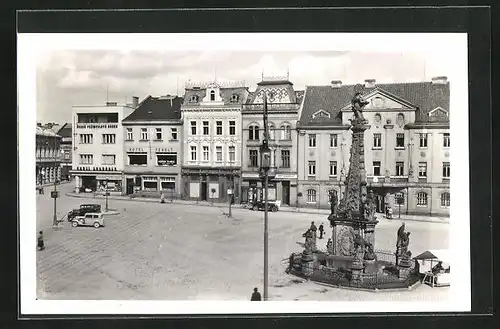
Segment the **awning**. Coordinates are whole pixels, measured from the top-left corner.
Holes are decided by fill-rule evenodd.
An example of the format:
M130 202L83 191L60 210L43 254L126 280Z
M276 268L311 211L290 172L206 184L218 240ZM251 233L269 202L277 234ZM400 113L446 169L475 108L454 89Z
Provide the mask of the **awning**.
M415 257L415 259L420 260L438 260L449 264L450 260L449 250L443 249L440 250L428 250L419 255Z

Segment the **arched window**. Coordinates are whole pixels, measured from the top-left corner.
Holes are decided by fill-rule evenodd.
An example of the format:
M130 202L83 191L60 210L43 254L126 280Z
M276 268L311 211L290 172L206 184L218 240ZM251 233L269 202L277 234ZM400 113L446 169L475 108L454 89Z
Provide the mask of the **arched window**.
M210 99L211 101L215 101L215 92L216 91L212 90L210 92Z
M198 101L198 95L192 95L190 98L189 102L192 103L197 103Z
M269 137L270 140L274 140L275 138L275 125L272 123L268 123Z
M440 197L441 205L443 207L449 207L450 205L450 193L446 192L443 192Z
M249 132L248 139L251 140L259 140L259 128L256 124L254 125L250 125L249 128Z
M417 195L417 206L427 206L428 204L428 197L427 193L423 192L419 192Z
M237 103L239 100L239 95L237 94L233 94L231 97L230 102L235 103Z
M308 189L307 192L307 202L314 203L316 203L316 190L312 189Z
M284 140L291 140L291 128L289 124L285 123L280 126L281 134L281 139Z

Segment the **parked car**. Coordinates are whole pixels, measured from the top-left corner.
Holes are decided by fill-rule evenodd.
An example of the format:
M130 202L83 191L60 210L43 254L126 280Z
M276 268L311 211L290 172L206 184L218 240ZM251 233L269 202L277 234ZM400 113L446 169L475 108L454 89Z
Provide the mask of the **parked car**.
M96 213L100 213L101 211L101 205L97 204L82 204L79 209L74 209L68 212L67 217L70 222L77 216L85 216L86 214L91 212Z
M256 211L259 210L264 210L265 206L265 202L263 201L256 201L252 203L252 210ZM279 203L276 201L268 201L268 210L273 212L277 212L279 209Z
M103 213L88 213L83 216L76 216L71 222L73 227L84 226L92 226L96 228L98 228L102 226L105 226L104 223Z

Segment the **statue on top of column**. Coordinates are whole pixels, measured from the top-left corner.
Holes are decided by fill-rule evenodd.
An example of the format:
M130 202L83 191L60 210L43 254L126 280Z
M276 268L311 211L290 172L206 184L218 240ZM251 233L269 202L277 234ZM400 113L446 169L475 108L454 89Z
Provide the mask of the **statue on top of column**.
M361 91L357 90L359 91L356 91L354 96L351 101L352 107L353 108L351 108L354 113L356 120L363 122L365 119L363 115L363 107L367 105L369 102L363 99L361 95Z

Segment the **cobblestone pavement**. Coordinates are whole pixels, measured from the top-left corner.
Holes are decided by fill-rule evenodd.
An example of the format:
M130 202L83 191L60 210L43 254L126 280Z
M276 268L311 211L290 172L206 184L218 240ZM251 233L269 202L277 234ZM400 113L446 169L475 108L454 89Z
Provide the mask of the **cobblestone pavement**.
M110 201L110 207L119 211L119 215L105 217L105 228L82 227L72 228L66 221L61 230L50 230L52 213L50 194L37 196L37 228L45 230L46 250L37 253L38 299L199 299L248 300L254 286L262 290L263 264L263 212L256 212L244 209L233 209L233 220L223 215L227 208L171 204L147 203L118 200ZM302 234L313 220L318 226L322 221L327 229L327 239L331 234L325 215L278 212L269 214L269 293L272 300L441 300L447 298L448 288L432 288L422 285L411 291L373 293L324 287L310 282L295 283L296 278L284 273L290 252L301 251ZM448 224L413 222L406 225L406 229L411 232L410 248L414 254L430 249L448 248ZM398 222L381 220L376 230L376 249L394 250ZM82 203L97 202L102 204L102 200L73 198L64 196L59 201L61 215ZM320 247L327 242L318 239Z

